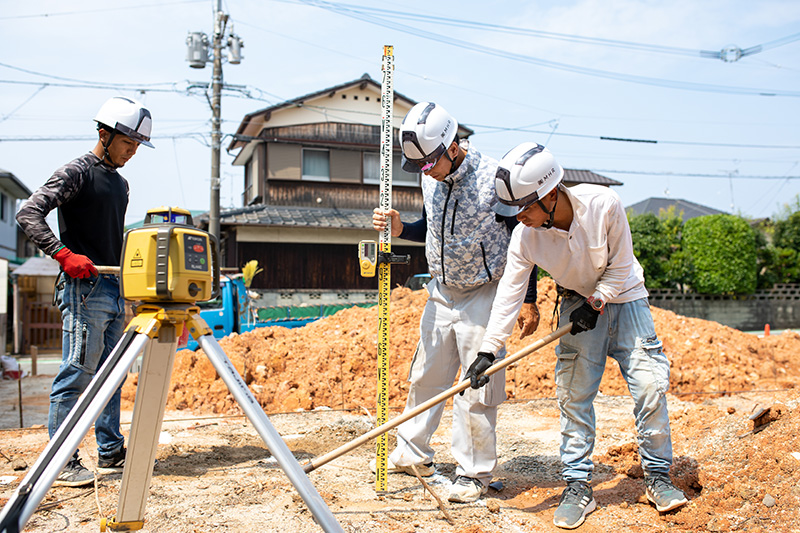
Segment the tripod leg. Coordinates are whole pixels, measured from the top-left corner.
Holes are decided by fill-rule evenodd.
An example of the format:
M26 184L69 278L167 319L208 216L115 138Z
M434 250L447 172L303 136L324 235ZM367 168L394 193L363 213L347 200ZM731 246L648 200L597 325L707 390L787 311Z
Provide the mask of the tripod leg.
M150 339L147 335L137 333L135 329L128 328L106 361L101 367L36 462L7 503L0 514L0 533L18 531L23 528L52 485L108 402L123 381L136 358Z
M265 443L316 519L325 532L342 532L343 530L296 460L227 356L214 337L208 334L200 336L197 340L212 364Z
M157 337L147 346L140 369L126 459L121 482L116 516L105 524L112 530L134 530L143 528L146 504L149 492L160 431L163 420L172 370L178 342L175 325L162 324Z

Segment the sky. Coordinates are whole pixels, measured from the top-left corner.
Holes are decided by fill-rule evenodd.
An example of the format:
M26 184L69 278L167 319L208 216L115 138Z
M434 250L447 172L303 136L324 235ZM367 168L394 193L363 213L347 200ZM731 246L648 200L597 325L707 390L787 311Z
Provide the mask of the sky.
M226 149L245 114L367 75L380 82L383 45L393 45L395 61L394 90L414 100L437 102L476 133L470 139L479 151L498 159L519 142L536 141L548 147L565 168L590 170L624 183L616 189L626 207L651 197L683 199L750 218L777 217L800 196L800 3L795 0L649 0L407 1L230 0L220 3L229 20L225 33L236 33L244 42L242 63L222 65L226 88L222 95L221 209L242 206L243 172ZM141 220L149 208L165 205L208 211L211 169L209 83L213 69L192 69L185 60L187 32L213 33L215 0L69 1L0 2L0 32L6 44L0 51L0 165L34 191L60 166L92 149L96 139L94 116L107 97L123 95L139 99L152 111L154 151L143 146L121 172L132 186L126 224ZM717 53L728 48L747 52L734 62L735 52Z

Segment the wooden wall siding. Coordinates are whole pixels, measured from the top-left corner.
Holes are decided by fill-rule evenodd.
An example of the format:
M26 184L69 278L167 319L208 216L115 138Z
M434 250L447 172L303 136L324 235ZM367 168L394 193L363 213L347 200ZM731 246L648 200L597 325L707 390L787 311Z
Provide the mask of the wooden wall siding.
M265 199L265 204L270 205L335 208L344 209L366 209L371 210L378 206L380 193L378 185L349 184L341 183L281 181L272 180L269 184ZM420 214L422 210L422 193L419 187L392 187L392 206L402 214L406 212Z
M340 150L330 150L330 173L331 181L338 182L343 182L360 183L362 180L362 155L360 151Z
M283 179L300 180L302 162L301 149L300 145L269 143L267 149L267 179Z
M329 123L306 124L273 128L264 128L258 136L268 141L275 141L306 143L321 145L334 146L350 145L356 148L371 147L378 151L380 144L380 126L346 123ZM393 143L396 149L400 149L398 138L398 129L394 128L393 133Z
M365 278L361 276L357 256L357 242L351 245L306 245L286 243L240 243L238 245L238 265L243 265L255 258L263 271L254 278L252 287L258 289L345 289L364 290L377 289L378 278ZM391 271L392 287L403 284L410 275L427 272L427 265L423 247L413 247L393 246L392 251L396 254L411 254L411 263L407 265L393 265Z

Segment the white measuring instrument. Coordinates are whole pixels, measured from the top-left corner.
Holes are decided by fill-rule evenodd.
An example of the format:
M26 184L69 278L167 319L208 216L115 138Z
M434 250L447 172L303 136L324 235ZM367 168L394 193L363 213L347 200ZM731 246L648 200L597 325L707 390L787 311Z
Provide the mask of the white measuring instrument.
M394 98L393 79L394 60L393 53L393 46L384 46L382 62L381 113L380 153L381 157L379 206L385 213L392 208L391 200L393 145L393 102ZM376 425L380 426L387 421L388 391L390 295L390 262L381 262L378 266L379 292L379 302L377 360L377 396ZM387 488L387 435L383 434L376 440L376 471L375 488L376 492L385 492ZM379 244L380 251L386 254L391 254L391 220L389 216L385 230L380 233Z
M389 336L390 276L390 264L409 264L411 255L396 255L391 252L391 218L388 218L386 227L380 234L379 242L364 240L359 243L359 261L361 276L366 277L374 277L378 272L378 313L376 418L378 427L386 422L388 403ZM394 94L392 80L394 66L393 47L386 45L382 59L381 118L380 149L381 156L379 209L386 212L392 209L391 198L393 148L393 106ZM377 437L376 448L376 475L375 486L376 492L387 492L387 434Z

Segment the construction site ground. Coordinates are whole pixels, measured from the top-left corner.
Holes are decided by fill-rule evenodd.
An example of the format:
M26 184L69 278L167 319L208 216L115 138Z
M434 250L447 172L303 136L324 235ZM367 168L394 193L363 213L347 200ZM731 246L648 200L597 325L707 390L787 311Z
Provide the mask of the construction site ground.
M646 501L632 414L633 405L615 362L610 359L596 404L597 423L593 485L598 507L577 532L800 532L800 335L792 331L761 338L711 322L679 316L653 307L655 325L672 365L669 403L675 459L671 477L691 500L684 508L662 514ZM509 368L506 377L509 400L499 407L497 480L503 485L473 504L448 503L445 497L456 466L450 453L451 405L433 439L437 472L426 484L442 499L441 507L414 476L390 474L387 493L377 494L368 464L376 452L371 442L309 473L310 480L346 532L561 532L551 522L563 485L560 475L558 406L555 398L553 345L548 345ZM196 532L218 531L311 532L321 529L203 354L183 350L177 354L143 531ZM376 309L353 308L295 330L264 328L220 342L300 464L341 446L375 427ZM17 382L1 381L0 457L0 504L4 504L47 444L46 413L50 377L23 378L25 427L18 430ZM114 516L121 475L100 478L94 488L52 488L25 531L98 531L100 518ZM400 414L408 387L406 375L418 336L418 324L426 291L393 290L391 324L390 418ZM539 283L540 330L530 339L509 339L509 354L549 332L556 292L548 279ZM137 376L130 375L123 389L123 420L130 421ZM95 440L91 432L82 442L81 455L88 468L96 467ZM394 446L395 431L389 432L389 450Z

